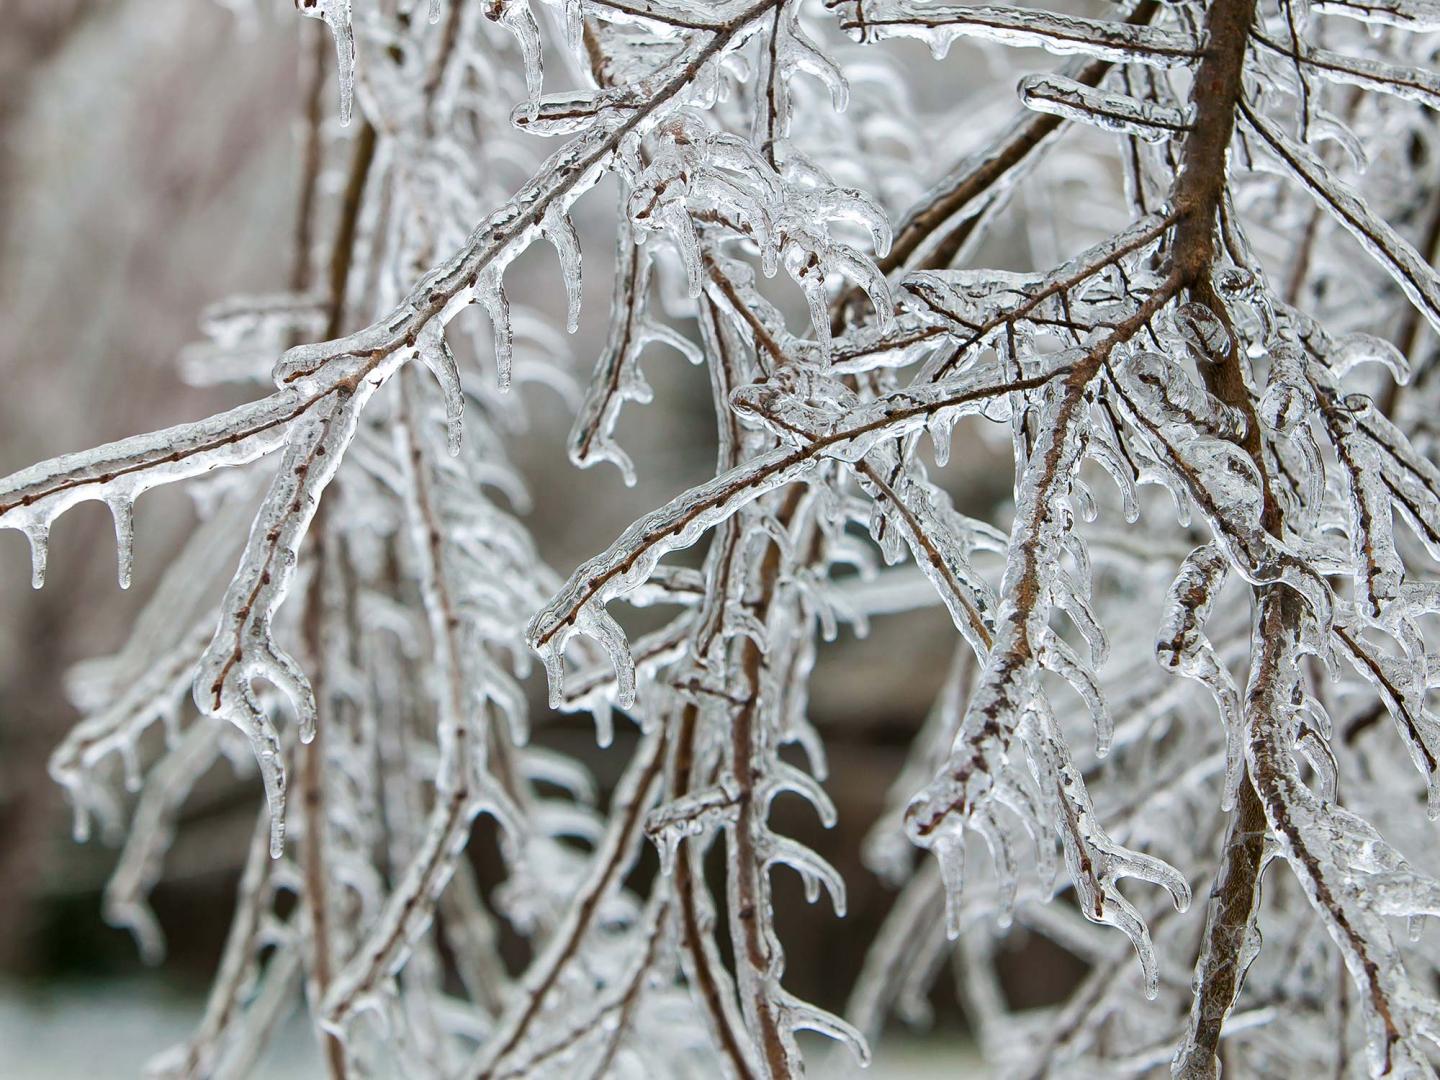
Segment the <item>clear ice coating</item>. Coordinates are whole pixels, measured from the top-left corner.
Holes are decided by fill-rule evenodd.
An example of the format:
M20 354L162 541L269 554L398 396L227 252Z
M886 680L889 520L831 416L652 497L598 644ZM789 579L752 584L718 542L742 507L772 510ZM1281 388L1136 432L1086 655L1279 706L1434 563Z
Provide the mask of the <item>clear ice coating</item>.
M1439 952L1424 918L1438 914L1440 489L1437 449L1440 209L1433 172L1436 0L1322 0L1298 7L1230 0L1074 8L897 0L296 0L333 38L341 124L309 117L316 167L299 200L313 233L292 280L208 305L179 366L188 382L249 388L250 404L34 465L0 480L0 526L25 536L34 588L63 571L50 545L70 507L102 501L112 517L119 585L154 590L118 653L77 666L66 686L82 718L49 759L83 841L93 833L120 846L103 913L157 961L166 939L150 900L201 781L263 791L222 959L197 1030L151 1064L158 1077L252 1073L275 1029L303 1001L333 1077L795 1077L847 1069L795 1035L818 1031L863 1064L891 1017L924 1022L933 985L951 969L982 1052L1006 1076L1188 1076L1430 1076L1440 1053ZM832 830L856 805L826 774L833 724L810 694L835 649L861 664L905 753L859 855L895 896L843 1008L819 1008L790 990L779 876L796 875L809 922L834 936L864 884ZM545 566L526 524L531 494L506 452L538 381L575 409L565 450L576 468L609 461L652 507L613 537L586 536L580 509L563 520L594 553L564 574ZM1007 936L1015 926L1067 950L1087 972L1056 1006L1018 1009L1006 995ZM715 436L713 475L655 498L677 463L630 434L631 404ZM146 556L143 492L185 480L200 520L162 574ZM543 676L551 709L591 716L613 792L546 742L553 716L528 704ZM605 330L568 348L581 323L582 263L589 282L614 280ZM933 654L950 658L923 725L907 675ZM683 403L656 389L673 352L705 371ZM804 843L770 813L780 797L816 815ZM902 619L942 639L938 655L888 630ZM925 71L895 38L918 40L949 63ZM493 835L499 858L470 859L471 835ZM510 269L539 240L557 257ZM899 649L859 639L882 622Z
M339 112L341 124L348 124L352 116L356 78L356 46L354 29L352 23L352 0L295 0L295 7L303 15L320 20L326 25L334 39L336 52L340 102Z

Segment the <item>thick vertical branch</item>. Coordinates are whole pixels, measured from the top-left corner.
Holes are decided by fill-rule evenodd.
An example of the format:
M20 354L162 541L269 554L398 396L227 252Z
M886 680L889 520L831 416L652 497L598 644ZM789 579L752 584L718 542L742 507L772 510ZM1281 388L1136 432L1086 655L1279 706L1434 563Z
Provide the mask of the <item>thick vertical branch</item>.
M713 951L709 927L713 915L703 879L703 848L691 842L679 853L674 865L674 879L680 946L688 958L686 973L699 999L715 1042L738 1080L752 1080L755 1074L734 1012L733 988ZM699 710L693 703L686 703L679 713L671 767L674 784L665 795L669 801L684 797L694 785L695 757Z
M1255 16L1255 0L1215 0L1208 12L1204 29L1205 43L1201 62L1196 71L1190 98L1196 117L1182 149L1180 172L1171 197L1175 207L1182 217L1177 227L1172 264L1192 289L1207 275L1215 256L1214 229L1228 181L1226 164L1238 106L1243 90L1244 63L1249 32Z
M325 578L326 574L325 528L319 512L317 516L311 578L303 618L303 631L314 674L312 681L316 696L318 717L314 739L298 748L300 792L305 833L299 851L302 876L302 898L309 930L308 939L309 991L316 1015L329 990L334 974L333 930L329 880L325 778L325 745L334 712L326 690L323 636ZM346 1074L344 1046L335 1033L319 1031L327 1074L333 1080L344 1080Z
M764 858L755 843L764 812L755 787L759 778L757 764L764 736L760 697L765 655L754 640L745 635L738 646L738 664L742 683L747 689L742 703L733 715L730 734L730 764L738 790L737 815L726 835L729 848L729 918L744 1014L763 1055L762 1066L767 1077L776 1080L793 1076L781 1019L765 983L775 960L766 930L768 895ZM757 572L757 596L754 617L763 626L769 614L781 563L781 550L775 543L769 543ZM792 486L778 515L782 523L795 515L803 488Z
M1197 965L1196 989L1187 1039L1175 1061L1173 1075L1182 1080L1203 1080L1218 1075L1220 1045L1224 1023L1237 1000L1250 961L1260 945L1255 922L1258 910L1267 823L1261 801L1248 777L1241 785L1236 806L1223 844L1221 863L1210 898L1205 929Z
M1181 172L1175 188L1175 206L1183 215L1176 234L1175 264L1185 276L1192 298L1210 308L1229 330L1230 318L1214 290L1211 274L1216 254L1215 231L1228 180L1227 159L1243 85L1245 50L1255 14L1255 0L1216 0L1207 19L1205 52L1191 92L1197 119L1182 151ZM1197 963L1196 984L1189 1031L1174 1066L1175 1075L1198 1080L1219 1075L1218 1051L1225 1021L1239 997L1248 963L1258 945L1255 923L1258 912L1266 821L1263 807L1250 779L1242 781L1208 908L1205 933ZM1264 505L1261 522L1273 533L1280 532L1279 507L1272 495L1264 458L1260 425L1232 333L1221 363L1206 366L1203 374L1210 392L1245 416L1246 424L1242 444L1262 477Z
M377 131L367 119L362 125L356 138L351 167L344 192L340 218L328 270L329 314L325 333L327 340L339 337L344 323L349 279L353 258L354 246L364 194L377 146Z
M326 729L335 716L327 704L323 627L327 532L325 504L321 502L312 524L312 570L302 627L312 667L312 684L317 704L316 737L298 748L299 783L305 826L304 842L301 846L302 898L310 928L309 987L315 1016L329 992L335 971L329 890L331 871L328 861L325 760ZM366 120L359 133L330 256L327 337L337 337L343 325L358 223L376 147L376 129ZM314 195L320 165L320 138L317 120L319 92L325 69L322 52L316 59L302 189L297 228L297 247L292 282L297 291L308 287ZM344 1080L346 1073L344 1044L334 1032L318 1032L328 1076L333 1080Z
M314 222L324 145L323 130L323 91L327 76L326 59L330 51L329 43L317 25L312 34L315 43L314 52L310 60L305 95L305 137L303 146L300 197L296 215L295 242L290 282L292 291L304 294L311 286L313 275L312 259L314 242Z

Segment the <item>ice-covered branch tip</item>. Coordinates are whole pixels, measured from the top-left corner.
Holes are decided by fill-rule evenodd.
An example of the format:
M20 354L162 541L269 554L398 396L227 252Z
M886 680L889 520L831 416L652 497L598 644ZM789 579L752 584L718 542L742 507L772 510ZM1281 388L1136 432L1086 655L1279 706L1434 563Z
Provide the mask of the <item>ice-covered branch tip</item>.
M129 526L134 499L150 488L196 476L217 468L247 463L275 450L285 441L288 424L311 407L315 399L299 388L286 388L262 400L203 420L121 440L90 450L70 454L30 467L0 481L0 527L22 531L31 543L34 587L44 585L48 533L56 518L82 501L104 501L116 512L121 568L130 566L133 531Z

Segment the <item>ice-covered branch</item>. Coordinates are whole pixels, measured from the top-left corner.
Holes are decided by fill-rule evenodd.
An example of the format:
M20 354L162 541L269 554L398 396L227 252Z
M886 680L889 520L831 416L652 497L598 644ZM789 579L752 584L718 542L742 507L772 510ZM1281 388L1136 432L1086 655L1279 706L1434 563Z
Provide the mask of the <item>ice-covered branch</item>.
M941 56L956 39L973 37L1013 46L1038 46L1058 54L1079 54L1114 62L1152 64L1164 67L1193 63L1199 52L1196 40L1187 33L1128 22L1099 20L999 5L945 5L902 0L842 0L831 5L838 9L841 27L862 42L900 36L918 38Z

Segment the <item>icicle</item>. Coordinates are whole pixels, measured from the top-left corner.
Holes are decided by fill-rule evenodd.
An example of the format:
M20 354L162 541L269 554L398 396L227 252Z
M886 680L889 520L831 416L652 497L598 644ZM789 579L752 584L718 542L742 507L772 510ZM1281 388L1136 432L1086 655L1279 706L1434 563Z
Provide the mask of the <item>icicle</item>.
M1078 476L1071 481L1069 497L1076 510L1081 521L1092 524L1098 517L1098 508L1088 484Z
M140 791L142 784L142 772L140 764L138 747L133 739L120 744L120 753L124 775L124 782L126 790L132 794Z
M830 896L836 916L843 918L846 912L846 893L843 879L833 866L808 847L788 837L771 835L766 842L770 850L765 862L766 868L778 864L785 865L796 871L801 877L804 884L807 901L812 904L818 900L821 886Z
M591 605L582 612L578 624L582 632L596 641L609 657L616 673L616 704L623 709L634 707L636 696L636 676L634 660L623 631L615 620L600 605Z
M508 390L511 382L513 362L513 334L509 303L502 283L497 273L486 275L477 287L477 295L492 323L494 347L497 370L497 383L502 392Z
M686 275L688 297L692 300L698 299L703 289L705 278L702 255L698 236L692 219L681 202L666 207L657 218L660 224L668 227L668 233L679 256Z
M584 7L584 0L563 0L563 9L565 30L567 43L573 52L578 54L582 52L583 47L582 43L585 14Z
M825 276L824 269L815 253L797 244L787 244L784 253L784 263L787 271L804 294L809 310L811 322L819 347L822 364L828 367L831 356L831 337L828 299L825 290Z
M945 468L949 461L953 427L958 418L952 414L938 413L928 426L935 462L939 468Z
M1341 378L1360 364L1368 362L1379 363L1387 368L1395 382L1401 385L1408 385L1412 372L1410 358L1401 352L1393 343L1370 334L1354 333L1334 340L1326 352L1327 365L1336 378Z
M1109 641L1093 610L1085 591L1080 588L1075 578L1061 570L1056 569L1049 590L1049 600L1062 610L1080 632L1090 653L1090 666L1095 669L1103 668L1109 657ZM1082 564L1077 564L1081 575L1088 574L1088 569ZM1067 544L1067 548L1079 545L1078 539L1075 545Z
M355 50L351 12L352 0L295 0L296 7L303 15L323 21L331 31L335 41L340 94L340 117L342 125L348 125L351 119L354 88Z
M609 700L599 699L591 709L596 731L596 745L602 749L607 749L612 745L614 736L614 713Z
M1158 965L1146 923L1117 887L1117 881L1130 876L1160 886L1169 892L1176 911L1186 911L1192 898L1187 881L1175 868L1157 858L1131 850L1113 841L1098 822L1085 784L1047 706L1039 700L1026 727L1026 745L1042 789L1053 804L1052 817L1057 821L1065 856L1082 914L1090 921L1115 926L1129 937L1140 961L1146 997L1154 999L1158 992Z
M801 1029L813 1031L837 1041L848 1048L860 1067L865 1068L871 1064L871 1055L868 1043L863 1034L848 1022L825 1010L784 994L784 1010L788 1024L792 1029Z
M78 844L84 844L88 842L92 831L92 816L87 806L81 798L77 797L78 793L72 789L71 794L73 807L72 828L71 833L73 841Z
M1102 758L1108 754L1114 734L1114 723L1107 708L1097 678L1079 660L1072 649L1060 638L1052 632L1047 631L1041 643L1040 660L1044 666L1062 676L1085 702L1089 710L1096 735L1096 755Z
M482 8L487 19L498 23L514 34L521 49L527 87L527 93L532 103L537 103L542 93L543 79L542 45L539 27L529 7L528 0L495 0Z
M567 214L562 211L548 214L542 231L555 249L560 259L567 297L567 332L574 334L578 329L582 298L581 277L581 254L578 237L573 223Z
M32 571L31 582L33 588L38 590L44 586L48 557L48 523L42 520L33 520L22 527L30 547Z
M1210 690L1216 702L1225 736L1226 764L1221 808L1227 812L1233 809L1243 775L1243 726L1240 710L1239 691L1227 668L1221 663L1203 629L1227 575L1228 563L1218 544L1211 543L1196 548L1187 556L1169 590L1155 646L1157 661L1168 670L1200 682Z
M999 908L997 915L997 923L1003 930L1012 924L1014 907L1018 891L1018 876L1010 838L1002 827L997 816L988 814L977 814L971 821L971 826L982 836L990 853L995 874Z
M118 581L121 589L128 589L131 583L133 564L134 532L133 515L133 504L123 496L106 500L112 514L116 533Z
M945 893L945 928L947 938L952 941L958 940L963 928L963 916L961 901L963 895L965 850L962 823L957 820L945 822L929 840L928 846L937 859Z
M1271 369L1267 387L1259 406L1259 414L1262 421L1281 435L1290 435L1317 410L1317 402L1305 372L1306 365L1304 355L1300 348L1291 342L1278 341L1270 345Z
M814 776L782 760L778 760L773 766L770 778L764 789L764 802L767 809L771 800L779 793L787 791L800 795L814 808L823 828L833 828L838 820L838 812L833 802Z
M422 334L418 343L418 357L435 378L440 387L445 405L447 429L447 449L452 458L459 455L461 447L465 399L456 359L445 338L443 328L437 320L430 324Z

